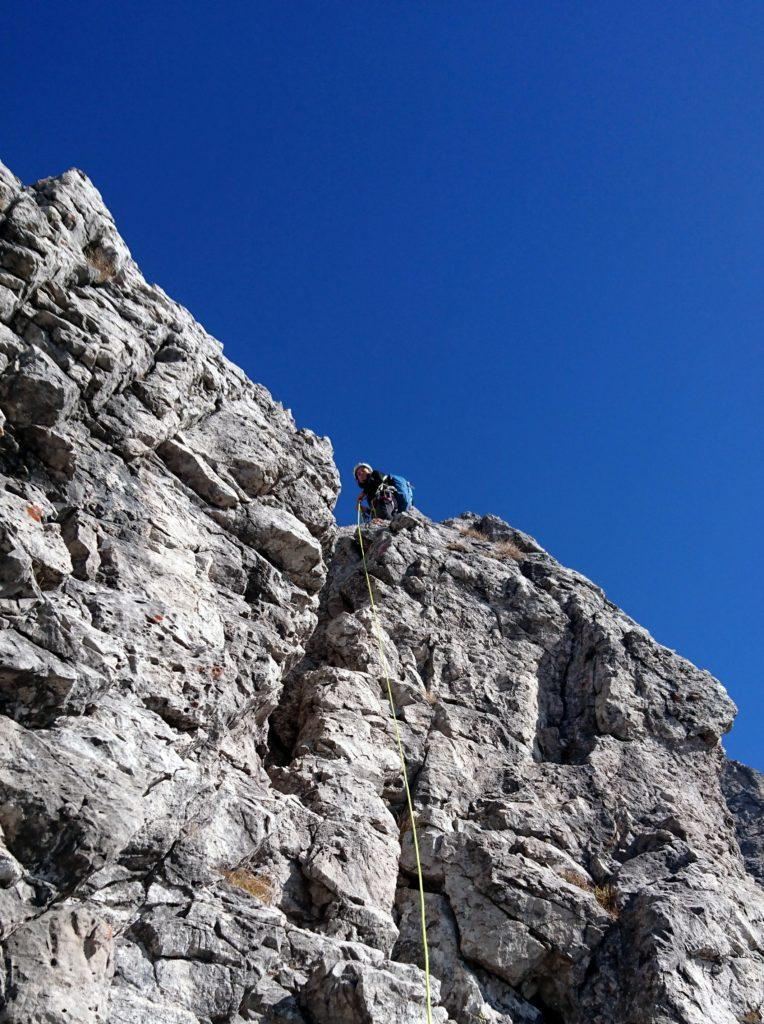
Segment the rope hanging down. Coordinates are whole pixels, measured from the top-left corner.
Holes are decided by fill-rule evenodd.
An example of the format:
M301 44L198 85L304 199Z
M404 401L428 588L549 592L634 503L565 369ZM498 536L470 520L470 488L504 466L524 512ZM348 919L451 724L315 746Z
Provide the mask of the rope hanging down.
M382 641L381 631L377 615L372 586L367 563L361 528L361 512L359 503L358 510L357 529L367 587L369 595L374 629L385 680L397 747L400 759L401 769L408 808L418 877L422 943L423 949L426 997L426 1024L432 1024L431 994L429 960L429 954L426 925L426 914L423 877L416 824L404 753L392 690L389 668Z

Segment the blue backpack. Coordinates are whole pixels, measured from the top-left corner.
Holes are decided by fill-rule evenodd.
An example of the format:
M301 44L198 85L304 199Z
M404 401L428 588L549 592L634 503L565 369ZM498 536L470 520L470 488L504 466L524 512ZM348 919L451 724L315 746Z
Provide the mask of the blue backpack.
M393 483L396 489L396 496L399 512L405 511L413 505L413 485L405 478L399 475L390 474L389 478Z

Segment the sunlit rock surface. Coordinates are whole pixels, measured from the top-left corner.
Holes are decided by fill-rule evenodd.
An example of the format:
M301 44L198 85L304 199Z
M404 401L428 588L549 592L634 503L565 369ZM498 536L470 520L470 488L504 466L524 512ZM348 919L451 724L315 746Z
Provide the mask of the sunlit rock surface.
M296 426L290 414L232 364L188 312L143 280L92 183L76 170L26 189L0 164L0 384L2 488L0 492L0 922L4 951L0 1020L17 1024L229 1024L418 1024L426 1019L415 864L389 710L357 538L331 515L339 484L329 441ZM719 742L736 712L720 683L655 642L584 577L561 566L532 540L494 517L468 514L439 525L415 511L364 535L418 815L433 975L433 1020L441 1024L726 1024L758 1020L763 1001L762 776L725 758Z

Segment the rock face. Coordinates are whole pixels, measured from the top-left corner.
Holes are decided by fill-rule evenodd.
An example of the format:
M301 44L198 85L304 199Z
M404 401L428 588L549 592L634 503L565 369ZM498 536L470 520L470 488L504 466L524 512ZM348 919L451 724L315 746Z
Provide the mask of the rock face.
M757 880L760 884L764 886L764 776L753 769L734 761L727 761L724 767L722 777L722 786L730 809L735 819L736 832L747 869Z
M0 924L4 949L1 1021L17 1024L234 1024L421 1024L425 1011L413 849L357 535L333 522L338 479L328 441L296 427L290 414L222 357L220 347L185 311L143 280L93 185L76 170L26 189L0 165L0 382L2 489L0 493ZM718 742L736 711L718 681L657 644L585 578L559 565L530 538L493 517L465 516L436 525L415 511L364 535L418 816L433 976L433 1020L442 1024L731 1024L762 1019L764 1001L761 776L726 760Z

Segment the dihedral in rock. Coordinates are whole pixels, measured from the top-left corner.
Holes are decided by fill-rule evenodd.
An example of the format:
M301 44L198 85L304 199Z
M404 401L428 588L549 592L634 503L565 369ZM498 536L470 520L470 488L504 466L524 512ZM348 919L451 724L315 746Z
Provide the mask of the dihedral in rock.
M328 441L296 427L290 414L222 357L220 346L184 310L142 279L93 185L77 170L26 189L0 165L0 385L2 485L0 496L0 916L5 963L0 1020L17 1024L235 1024L422 1024L426 1016L411 841L357 537L333 522L338 479ZM437 1024L725 1024L756 1020L764 1002L762 940L760 776L725 760L719 742L735 711L719 682L656 643L585 578L560 566L531 539L496 519L469 515L437 525L415 512L364 534L420 822Z

